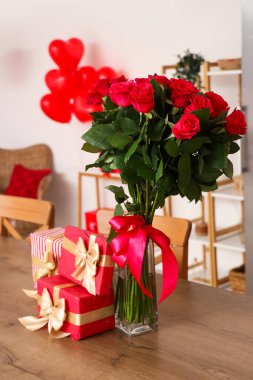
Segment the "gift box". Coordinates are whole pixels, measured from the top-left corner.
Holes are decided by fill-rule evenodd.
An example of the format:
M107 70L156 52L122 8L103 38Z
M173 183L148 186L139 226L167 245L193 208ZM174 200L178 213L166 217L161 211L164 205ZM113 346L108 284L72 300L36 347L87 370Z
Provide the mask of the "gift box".
M58 336L59 332L69 334L73 339L77 340L115 328L113 289L112 288L107 296L94 296L89 294L87 290L81 287L59 275L55 276L45 277L38 280L37 285L38 296L39 316L43 318L46 314L48 321L53 327L51 336L62 337L62 335ZM45 307L49 301L53 307ZM58 331L53 330L56 324ZM42 311L42 306L45 311Z
M85 221L86 229L94 233L98 233L97 218L97 211L99 210L95 210L91 211L85 212Z
M59 258L61 254L61 249L64 233L64 229L59 227L47 230L33 233L30 234L31 245L32 271L34 283L34 287L36 288L36 283L38 279L42 277L54 275L58 273L58 264Z
M62 247L62 252L58 269L60 274L70 280L84 287L92 294L103 295L110 294L111 285L114 266L114 262L112 260L112 252L110 247L107 243L105 237L101 235L96 235L89 231L79 229L78 227L66 226Z
M85 212L84 217L85 215L85 222L86 230L90 231L97 234L99 233L98 226L97 218L97 214L99 210L112 210L113 212L113 209L107 208L101 208L103 209L98 209L91 211L89 211Z

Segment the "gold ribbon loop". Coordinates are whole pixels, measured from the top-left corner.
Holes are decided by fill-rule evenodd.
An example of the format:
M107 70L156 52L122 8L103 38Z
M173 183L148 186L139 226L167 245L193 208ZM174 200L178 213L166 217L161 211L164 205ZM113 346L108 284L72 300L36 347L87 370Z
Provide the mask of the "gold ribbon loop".
M64 333L60 331L60 327L61 328L66 318L65 307L65 299L61 298L56 300L53 302L47 289L45 287L41 297L40 308L40 316L43 318L38 318L31 316L24 317L19 319L20 323L25 326L28 330L33 331L37 330L48 324L48 330L49 334L55 338L62 338L70 335L70 333ZM29 291L25 293L32 297L32 293L29 295Z
M87 289L90 294L96 295L95 277L97 269L97 265L99 258L99 245L95 242L96 236L91 234L89 242L88 251L86 248L83 239L79 237L78 241L74 250L73 253L75 256L75 266L76 268L72 275L76 280L81 281L83 286Z

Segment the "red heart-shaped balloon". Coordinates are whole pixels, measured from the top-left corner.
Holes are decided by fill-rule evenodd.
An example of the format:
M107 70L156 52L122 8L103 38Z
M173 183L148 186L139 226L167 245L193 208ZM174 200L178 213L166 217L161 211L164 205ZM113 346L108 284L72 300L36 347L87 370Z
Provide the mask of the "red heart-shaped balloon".
M96 70L93 67L89 66L80 67L77 73L78 83L78 88L83 92L88 92L88 91L96 80L98 79L98 75Z
M62 123L66 123L70 122L71 118L71 103L70 105L69 99L63 97L57 94L48 94L44 96L43 96L40 102L40 105L43 112L50 118L55 121Z
M73 97L76 91L77 81L77 76L75 71L52 70L51 70L46 74L45 79L45 81L48 87L53 93L57 93L69 98Z
M87 95L88 94L84 93L82 94L78 94L75 98L74 100L73 111L75 115L79 121L84 122L92 120L92 116L90 114L91 112L95 112L102 111L102 106L98 105L91 105L87 104Z
M117 73L110 67L102 67L102 68L98 70L97 75L98 73L98 77L99 81L101 79L112 79L117 77Z
M65 69L75 69L80 61L84 53L84 46L81 40L77 38L72 38L67 41L58 40L54 40L50 43L49 48L49 52L52 58L59 67Z

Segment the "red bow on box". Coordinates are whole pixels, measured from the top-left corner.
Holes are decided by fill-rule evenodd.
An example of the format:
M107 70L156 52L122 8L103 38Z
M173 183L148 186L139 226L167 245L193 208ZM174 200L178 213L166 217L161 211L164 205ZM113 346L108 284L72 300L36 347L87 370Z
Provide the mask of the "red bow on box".
M177 284L178 274L178 266L177 261L170 247L170 239L162 232L151 225L147 225L142 217L138 215L132 216L116 216L111 219L109 223L116 232L118 232L118 236L113 239L110 245L113 251L112 259L121 267L124 268L127 263L130 271L138 283L143 292L148 296L152 298L152 296L144 286L141 281L142 264L146 245L147 238L149 238L161 248L162 254L163 277L162 278L162 289L159 304L175 290Z

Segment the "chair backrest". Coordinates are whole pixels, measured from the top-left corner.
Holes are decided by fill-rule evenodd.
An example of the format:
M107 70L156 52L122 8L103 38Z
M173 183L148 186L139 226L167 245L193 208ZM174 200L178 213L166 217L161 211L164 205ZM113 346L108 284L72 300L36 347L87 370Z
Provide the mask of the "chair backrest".
M170 238L171 242L171 247L177 259L179 266L179 277L182 278L187 279L188 275L188 242L191 230L191 222L185 219L177 218L166 216L154 216L153 226L161 231ZM104 210L102 209L97 212L97 218L98 232L105 235L108 235L110 228L109 221L113 215L113 210ZM158 264L161 262L161 254L155 256L155 263Z
M0 149L0 193L2 193L6 188L8 186L13 169L16 164L20 164L24 166L29 169L43 169L47 168L51 169L53 164L52 151L47 145L43 144L37 144L32 146L21 149ZM46 182L49 180L44 178L42 181ZM40 197L44 194L40 194L39 198ZM44 183L44 187L46 186Z
M179 277L184 279L188 279L188 242L191 230L192 225L190 221L185 219L166 216L154 216L153 226L161 231L170 238L171 242L171 248L177 259L179 267ZM156 265L161 262L161 254L157 256L155 258Z
M41 226L35 230L37 231L52 228L54 227L54 207L52 203L47 201L42 200L17 197L5 195L0 195L0 235L5 236L9 233L11 235L18 240L23 240L23 238L14 226L13 221L23 221L33 223ZM24 239L29 240L29 236Z

